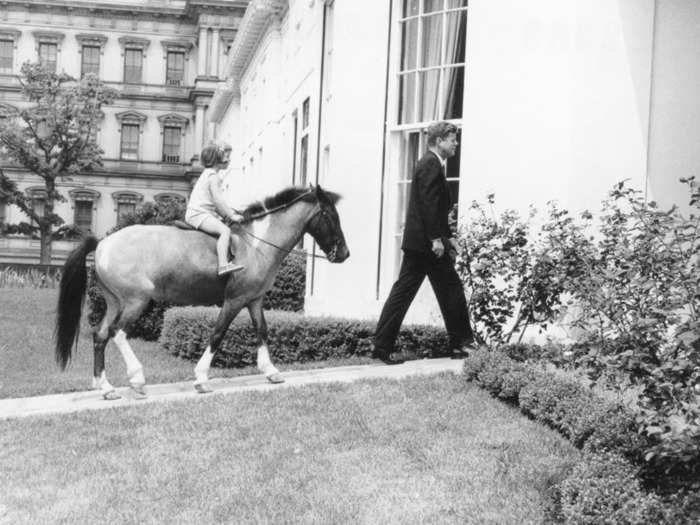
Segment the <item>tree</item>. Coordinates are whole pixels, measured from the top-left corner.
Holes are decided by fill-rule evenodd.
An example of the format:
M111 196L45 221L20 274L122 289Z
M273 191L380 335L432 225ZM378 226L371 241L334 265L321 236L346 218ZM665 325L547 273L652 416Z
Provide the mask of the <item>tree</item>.
M88 75L79 81L63 73L50 72L38 64L25 63L22 67L20 79L23 96L31 105L5 115L0 121L0 152L7 161L21 166L43 179L45 189L43 214L35 212L31 197L18 190L16 184L0 170L0 199L16 206L29 218L31 222L4 226L3 230L16 233L29 234L38 233L41 241L40 261L43 265L51 262L51 242L56 238L77 231L74 226L64 226L55 231L65 221L54 212L55 203L67 201L57 189L57 181L69 180L70 176L102 166L101 157L103 153L96 140L97 127L102 115L101 106L112 103L117 94L115 90L104 85L96 76Z

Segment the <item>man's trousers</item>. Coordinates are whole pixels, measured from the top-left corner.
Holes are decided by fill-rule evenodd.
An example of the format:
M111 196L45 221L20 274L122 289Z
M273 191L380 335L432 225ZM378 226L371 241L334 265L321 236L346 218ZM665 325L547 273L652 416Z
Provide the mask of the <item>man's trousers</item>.
M398 278L394 284L382 310L377 326L374 339L375 347L389 353L394 352L394 344L405 316L426 276L428 277L438 302L449 338L450 349L454 349L473 342L474 336L469 320L463 285L454 267L453 261L446 254L440 258L431 253L427 254L405 250Z

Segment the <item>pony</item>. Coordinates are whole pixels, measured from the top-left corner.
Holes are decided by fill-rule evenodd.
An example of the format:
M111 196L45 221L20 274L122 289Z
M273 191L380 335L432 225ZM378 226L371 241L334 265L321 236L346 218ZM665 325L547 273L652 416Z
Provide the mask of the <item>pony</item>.
M216 239L200 231L168 225L133 225L114 232L101 240L89 235L72 251L65 262L60 282L55 333L55 356L60 369L65 370L77 341L87 282L86 258L93 250L96 282L106 301L106 313L93 335L94 357L93 389L100 390L105 400L120 398L107 378L104 358L107 342L112 339L124 359L131 388L136 398L146 397L144 370L128 342L129 327L140 315L151 300L187 305L222 305L207 347L195 367L194 389L201 393L212 392L208 382L209 369L230 323L243 308L247 308L258 339L257 368L272 383L284 382L283 378L270 359L268 344L268 330L262 308L264 295L271 287L282 262L307 232L312 236L331 263L342 263L350 256L336 207L340 195L316 187L290 187L250 205L243 211L244 222L232 225L232 246L238 263L246 268L234 274L217 277Z

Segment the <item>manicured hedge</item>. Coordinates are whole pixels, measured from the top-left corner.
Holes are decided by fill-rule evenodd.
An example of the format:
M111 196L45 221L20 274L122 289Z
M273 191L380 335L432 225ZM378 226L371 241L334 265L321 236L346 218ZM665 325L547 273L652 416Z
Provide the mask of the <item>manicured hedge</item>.
M561 519L568 524L637 524L648 523L687 524L700 522L700 498L692 488L692 474L682 479L669 477L675 468L669 464L664 472L645 462L645 454L650 445L648 439L639 433L633 412L622 404L605 400L574 379L563 377L535 364L513 360L505 352L481 349L474 352L465 360L463 372L466 380L474 382L494 395L518 405L524 413L559 431L584 451L581 462L558 485ZM664 501L652 492L644 492L643 485L658 487L684 485L688 488L673 495L664 494Z
M376 323L369 321L338 319L327 317L311 317L292 312L270 311L266 313L269 336L269 346L272 360L280 363L301 362L370 355L372 348L372 339ZM199 359L213 330L219 311L217 307L176 307L168 310L165 315L160 341L161 346L169 352L184 358L195 360ZM254 364L256 359L257 337L253 329L247 312L242 312L233 322L225 337L214 364L223 367L240 367ZM416 357L444 355L448 347L447 337L443 329L430 326L409 326L401 331L397 340L397 348Z

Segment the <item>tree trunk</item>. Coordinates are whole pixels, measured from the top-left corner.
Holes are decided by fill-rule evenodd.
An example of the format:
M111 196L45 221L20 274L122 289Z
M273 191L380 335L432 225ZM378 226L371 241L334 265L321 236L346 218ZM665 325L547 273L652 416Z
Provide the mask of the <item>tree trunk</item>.
M51 264L52 252L52 246L51 229L50 224L49 226L41 228L40 233L40 263L43 265L47 265Z
M44 209L43 219L40 223L40 263L43 265L47 265L51 264L52 252L52 233L53 227L50 218L53 214L54 208L54 203L53 192L55 188L53 180L46 180L46 186L47 192Z

